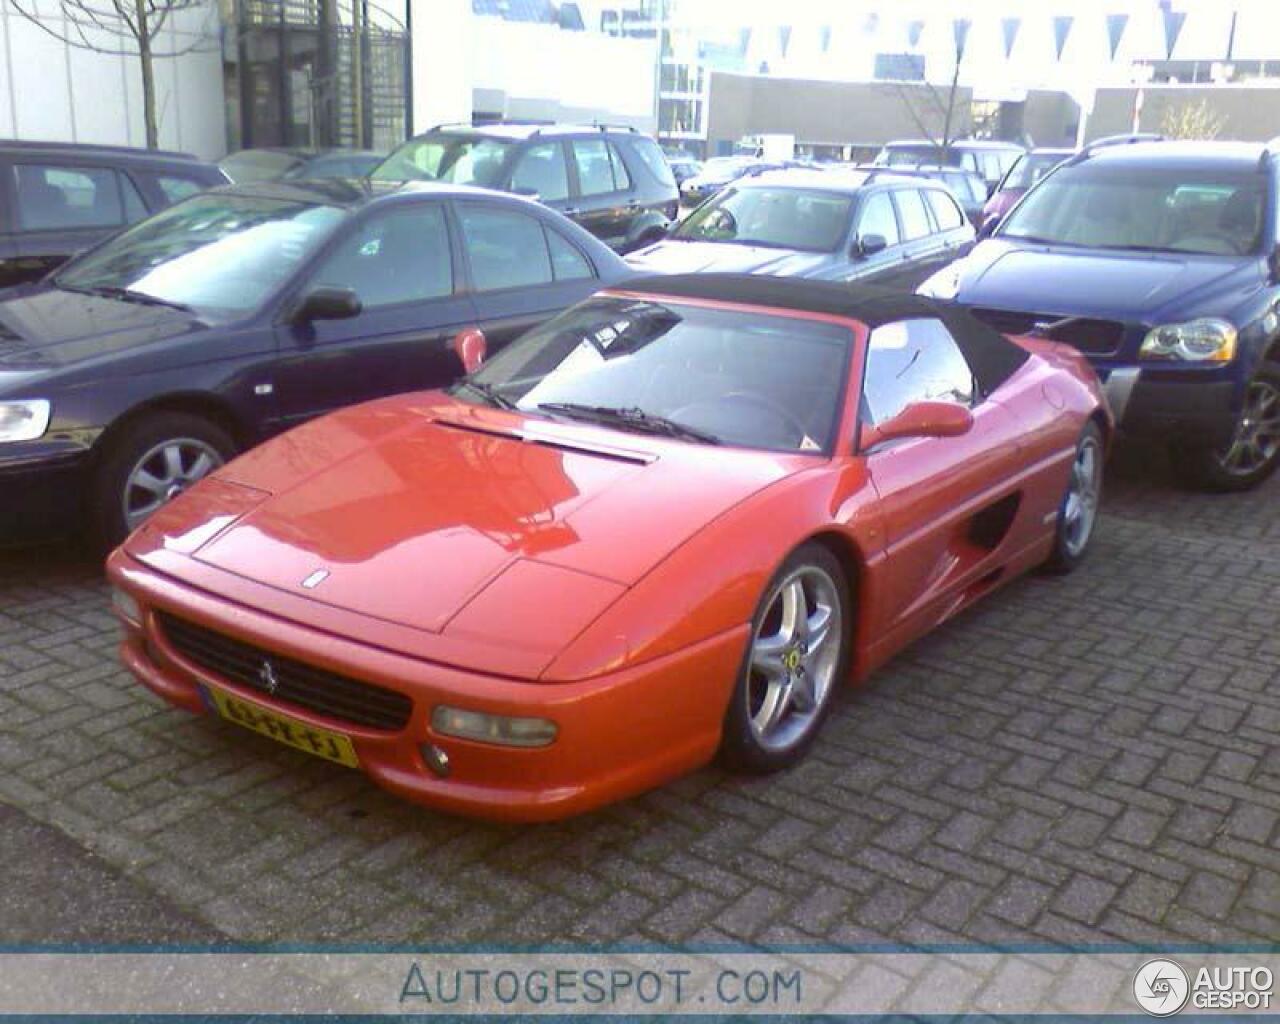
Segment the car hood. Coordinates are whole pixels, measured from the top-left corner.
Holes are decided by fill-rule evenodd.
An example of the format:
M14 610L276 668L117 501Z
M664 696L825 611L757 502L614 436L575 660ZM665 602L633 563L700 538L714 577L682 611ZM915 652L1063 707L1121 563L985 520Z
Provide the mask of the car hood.
M598 615L693 534L751 494L812 463L812 459L712 448L525 417L459 403L437 393L386 400L337 413L260 446L172 503L136 535L129 553L164 570L175 546L201 564L316 604L429 635L411 652L477 668L533 677Z
M1243 262L1191 255L1107 252L1103 250L1024 245L997 238L983 241L961 262L957 300L969 305L1069 315L1081 314L1123 320L1147 320L1159 314L1163 307L1192 300L1197 291L1212 288L1223 280L1243 272Z
M147 345L202 328L201 323L187 313L161 306L153 306L67 291L43 284L6 292L0 300L0 368L15 369L57 368Z
M626 260L634 269L648 273L663 274L678 274L704 272L755 273L777 276L810 276L832 264L832 254L803 252L768 247L716 242L665 240L629 254Z

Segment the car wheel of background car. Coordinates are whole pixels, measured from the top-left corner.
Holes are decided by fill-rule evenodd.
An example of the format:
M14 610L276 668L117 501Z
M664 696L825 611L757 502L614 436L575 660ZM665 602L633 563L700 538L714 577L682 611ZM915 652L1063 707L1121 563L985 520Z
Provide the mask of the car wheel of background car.
M1176 447L1172 453L1175 469L1186 483L1198 488L1219 491L1240 491L1253 488L1272 475L1280 464L1280 364L1265 363L1248 385L1242 410L1231 441L1219 448Z
M800 547L789 557L767 587L754 618L751 637L740 674L725 715L721 758L732 769L754 772L771 772L793 765L803 756L829 711L836 687L846 674L850 649L851 615L846 577L838 559L824 546L813 541Z
M1053 550L1044 567L1050 571L1062 573L1069 572L1085 557L1095 529L1101 496L1104 449L1101 431L1095 423L1090 422L1086 426L1078 442L1066 493L1063 498L1058 515Z
M124 428L112 441L98 470L92 495L95 539L103 549L115 546L161 506L224 463L236 453L235 442L222 428L194 414L166 412L147 416Z

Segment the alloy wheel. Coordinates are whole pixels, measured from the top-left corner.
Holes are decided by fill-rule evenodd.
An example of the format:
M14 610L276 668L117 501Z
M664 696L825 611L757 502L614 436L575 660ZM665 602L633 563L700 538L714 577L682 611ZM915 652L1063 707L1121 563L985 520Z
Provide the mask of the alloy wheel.
M843 629L841 605L833 579L818 566L808 565L797 568L780 583L752 641L747 693L749 725L757 742L766 749L780 751L796 746L811 732L832 692L840 659Z
M1087 436L1078 447L1072 467L1069 485L1063 508L1063 544L1068 555L1075 559L1085 548L1092 534L1097 517L1101 488L1102 452L1096 437Z
M134 530L160 507L223 464L223 457L211 444L195 438L176 438L163 441L150 449L137 461L127 478L122 498L125 523L130 531Z
M1249 476L1275 459L1280 451L1280 389L1267 379L1252 382L1246 392L1244 405L1231 442L1217 457L1223 471L1234 476Z

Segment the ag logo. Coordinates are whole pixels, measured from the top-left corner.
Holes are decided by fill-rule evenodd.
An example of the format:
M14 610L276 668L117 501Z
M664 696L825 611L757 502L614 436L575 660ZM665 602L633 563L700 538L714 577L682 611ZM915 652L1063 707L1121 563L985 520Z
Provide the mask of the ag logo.
M1190 991L1190 980L1184 969L1174 961L1166 959L1157 959L1146 962L1138 971L1133 982L1133 992L1138 1005L1151 1015L1162 1017L1177 1013L1187 1002Z

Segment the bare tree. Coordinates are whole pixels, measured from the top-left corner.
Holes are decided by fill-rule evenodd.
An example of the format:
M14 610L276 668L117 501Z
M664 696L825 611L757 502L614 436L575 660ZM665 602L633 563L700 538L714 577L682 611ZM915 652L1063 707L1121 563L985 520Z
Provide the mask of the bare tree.
M1167 107L1161 121L1161 133L1167 137L1175 139L1202 140L1210 140L1218 138L1226 126L1226 117L1213 108L1208 101L1203 99L1197 102Z
M945 164L946 151L955 139L953 132L960 130L957 121L957 100L959 93L959 80L966 47L969 22L958 18L953 24L953 31L955 48L952 75L948 86L943 89L926 80L892 83L901 103L922 137L931 143L938 151L938 163Z
M43 31L69 46L101 54L138 56L141 75L147 147L155 149L158 145L154 67L154 59L176 57L194 50L209 41L207 32L195 33L188 42L166 49L156 47L161 31L172 15L185 11L201 9L213 11L209 0L59 0L61 23L37 13L32 0L6 0L12 8Z

